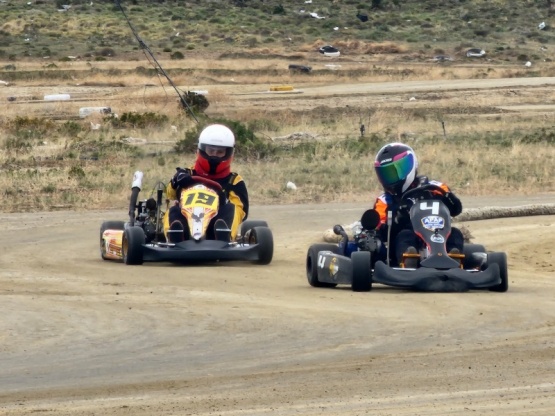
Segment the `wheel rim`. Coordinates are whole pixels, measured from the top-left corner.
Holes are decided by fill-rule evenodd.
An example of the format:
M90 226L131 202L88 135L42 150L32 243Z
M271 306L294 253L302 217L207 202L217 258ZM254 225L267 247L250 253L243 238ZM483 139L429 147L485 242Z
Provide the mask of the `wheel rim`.
M256 244L257 242L256 236L254 234L252 230L251 229L250 234L248 239L248 243L251 244Z

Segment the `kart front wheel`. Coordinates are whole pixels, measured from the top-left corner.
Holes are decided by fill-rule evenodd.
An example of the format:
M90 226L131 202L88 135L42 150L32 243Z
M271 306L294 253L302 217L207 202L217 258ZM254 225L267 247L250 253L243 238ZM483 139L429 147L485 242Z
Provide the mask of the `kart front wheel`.
M103 233L107 230L125 230L125 223L122 221L105 221L101 224L100 231L100 252L102 260L109 260L106 256L106 246L105 242L103 238Z
M140 227L133 226L125 229L124 232L122 242L122 254L124 263L128 265L141 265L143 262L143 246L145 243L145 235L143 229Z
M306 269L307 279L309 284L314 287L325 287L329 288L338 286L337 284L325 282L318 281L318 256L320 251L330 251L338 255L338 247L336 244L328 243L323 243L321 244L314 244L309 247L307 254L306 265Z
M501 292L506 292L508 289L508 274L507 257L506 253L502 252L492 252L487 254L487 261L488 267L492 264L496 264L499 266L499 270L501 281L498 285L493 286L489 288L490 291Z
M259 226L252 228L249 237L249 244L258 244L258 259L256 263L265 265L271 263L273 256L273 247L274 249L273 236L271 231L268 227L262 226Z
M469 243L465 243L463 247L463 251L464 257L463 262L463 266L465 269L480 268L482 260L479 253L486 253L486 249L484 245L480 244Z
M359 292L366 292L372 290L372 281L371 258L371 253L366 251L360 251L351 253L352 267L352 291Z

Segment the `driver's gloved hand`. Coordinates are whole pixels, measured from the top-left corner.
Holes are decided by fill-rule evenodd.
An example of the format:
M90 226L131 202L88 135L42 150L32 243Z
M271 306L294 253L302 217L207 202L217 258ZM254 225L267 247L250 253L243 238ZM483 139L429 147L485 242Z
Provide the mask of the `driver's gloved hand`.
M171 180L171 185L173 189L182 188L188 187L189 186L193 184L193 180L190 174L187 170L179 168L177 168L177 171Z
M410 217L409 212L410 208L406 206L400 206L396 213L395 218L394 216L393 222L398 225L405 225L410 223Z
M462 211L462 204L459 198L454 195L454 194L450 192L446 192L443 196L442 199L445 204L448 208L452 217L459 215Z

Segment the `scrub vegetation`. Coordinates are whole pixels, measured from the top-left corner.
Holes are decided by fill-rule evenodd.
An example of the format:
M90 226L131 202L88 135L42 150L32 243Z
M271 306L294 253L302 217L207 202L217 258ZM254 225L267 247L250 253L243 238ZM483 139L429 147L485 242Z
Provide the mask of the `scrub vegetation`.
M517 9L511 1L319 1L309 5L291 1L122 1L122 6L171 79L183 91L208 89L209 108L196 114L198 123L179 106L175 91L142 52L122 14L113 1L27 2L8 0L0 4L0 78L3 103L0 120L0 187L3 197L2 211L69 209L101 209L126 207L133 170L145 171L145 193L169 179L177 166L189 165L194 159L196 134L206 123L222 122L233 128L238 140L233 168L245 177L254 204L348 201L371 201L378 189L373 170L373 156L384 143L403 140L417 149L422 173L445 181L461 195L555 193L553 174L555 163L555 133L550 110L531 112L507 111L505 106L550 104L555 99L552 87L387 94L367 98L323 97L304 99L300 93L269 104L254 94L252 100L240 100L240 94L265 92L272 85L294 85L296 89L318 86L397 81L475 80L550 76L554 70L549 1L527 1ZM79 106L111 106L112 114L78 117ZM44 102L45 93L71 91L72 101ZM316 50L327 43L342 50L339 58L326 58ZM466 58L467 48L480 47L487 52L484 58ZM287 68L291 62L311 66L311 73L296 73ZM290 180L298 186L296 192L286 188ZM450 60L438 61L437 56L449 56Z

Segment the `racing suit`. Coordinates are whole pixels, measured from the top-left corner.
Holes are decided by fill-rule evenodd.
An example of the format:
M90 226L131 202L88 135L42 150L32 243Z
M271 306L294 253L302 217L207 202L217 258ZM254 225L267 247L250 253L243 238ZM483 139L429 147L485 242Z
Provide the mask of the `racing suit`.
M223 219L231 230L231 241L236 238L240 224L248 218L249 204L249 199L246 185L242 177L236 173L232 172L223 178L208 178L222 185L223 193L218 213L212 220L207 232L207 239L214 239L214 223L219 219ZM165 213L164 220L164 232L167 237L167 232L173 222L176 221L180 222L184 229L184 238L188 239L190 236L187 222L181 211L179 204L173 202ZM181 191L181 187L174 188L171 180L166 187L166 195L168 200L173 201L178 201ZM192 177L197 174L194 168L185 169Z
M414 232L408 213L401 205L402 195L395 195L385 192L375 200L374 209L380 214L380 223L377 228L383 242L387 242L388 236L387 213L392 210L393 220L390 234L391 244L389 244L392 264L398 264L402 260L402 256L407 250L411 246L418 249L422 246L420 240ZM444 195L439 195L439 191L435 191L442 199L447 206L452 217L459 215L462 211L462 204L459 198L454 195L446 184L433 180L429 180L423 176L417 176L407 191L425 184L432 184L438 186L444 191ZM446 248L448 252L456 247L461 253L463 252L464 238L460 229L452 227L451 232L446 241ZM385 259L386 255L385 248L383 245L380 255Z

